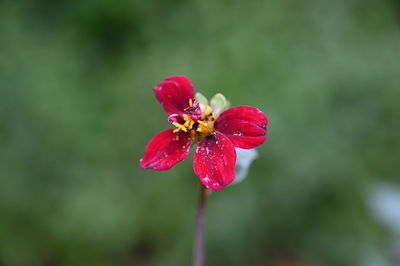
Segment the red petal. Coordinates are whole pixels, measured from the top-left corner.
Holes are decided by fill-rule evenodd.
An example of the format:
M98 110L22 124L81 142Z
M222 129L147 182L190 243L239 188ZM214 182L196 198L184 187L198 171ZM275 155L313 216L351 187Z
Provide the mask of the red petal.
M267 118L264 113L255 107L245 106L237 106L224 111L217 119L214 126L217 131L222 133L228 137L234 145L236 147L247 149L255 148L256 147L264 142L267 136L266 135Z
M183 113L184 109L189 106L189 99L194 100L194 90L191 81L187 77L183 76L172 76L165 79L161 82L155 87L154 86L154 91L158 100L168 114L178 113L179 114Z
M236 152L234 147L230 140L222 134L215 132L214 134L204 139L199 143L194 156L194 170L197 176L199 176L201 182L208 188L214 190L218 190L229 184L234 180L235 172Z
M156 170L168 170L177 163L183 160L187 157L192 143L190 136L186 133L182 132L173 133L173 129L169 129L161 132L154 136L149 142L146 147L145 152L143 157L140 161L140 166L143 168L150 168Z

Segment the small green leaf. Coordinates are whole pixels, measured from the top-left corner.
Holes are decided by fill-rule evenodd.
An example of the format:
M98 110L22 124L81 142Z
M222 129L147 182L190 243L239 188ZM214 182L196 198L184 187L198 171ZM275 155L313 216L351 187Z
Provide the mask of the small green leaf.
M217 116L221 114L224 111L229 108L230 104L223 94L219 93L218 93L212 97L210 101L211 106L213 109L213 114Z
M202 94L198 92L195 94L195 97L199 103L206 104L208 105L208 99Z

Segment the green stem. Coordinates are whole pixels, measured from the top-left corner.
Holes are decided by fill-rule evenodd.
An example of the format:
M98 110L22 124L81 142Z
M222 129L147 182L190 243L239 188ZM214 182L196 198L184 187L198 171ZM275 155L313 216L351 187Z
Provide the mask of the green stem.
M204 234L205 230L205 214L207 194L207 188L201 184L198 204L197 211L195 231L195 235L193 253L193 266L204 266L205 256L205 247L204 242L205 238Z

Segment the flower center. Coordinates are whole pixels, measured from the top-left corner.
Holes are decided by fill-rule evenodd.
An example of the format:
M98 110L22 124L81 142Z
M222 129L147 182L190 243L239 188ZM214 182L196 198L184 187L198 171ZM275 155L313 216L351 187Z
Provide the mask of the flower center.
M193 141L194 142L198 142L203 139L210 135L214 132L214 124L215 118L212 113L212 108L208 105L198 103L195 99L195 103L191 98L189 102L189 107L185 109L185 113L180 117L172 115L170 121L176 128L173 132L175 133L181 131L189 133Z

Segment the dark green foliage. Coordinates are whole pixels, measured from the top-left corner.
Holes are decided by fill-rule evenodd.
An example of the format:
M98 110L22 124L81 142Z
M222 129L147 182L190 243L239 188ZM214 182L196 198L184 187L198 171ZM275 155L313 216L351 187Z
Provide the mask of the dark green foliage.
M152 87L169 75L184 74L190 77L198 90L209 97L220 91L235 105L251 105L262 109L269 117L269 139L258 149L260 154L244 183L213 193L209 200L207 225L208 265L277 265L282 259L303 265L360 265L372 251L386 255L390 241L386 229L377 224L367 205L368 191L379 181L398 181L400 170L400 87L400 15L397 2L377 0L321 1L171 1L76 1L10 1L0 2L0 265L189 265L198 181L192 170L190 158L167 172L146 171L139 168L138 162L150 137L168 126L165 114L153 95Z

